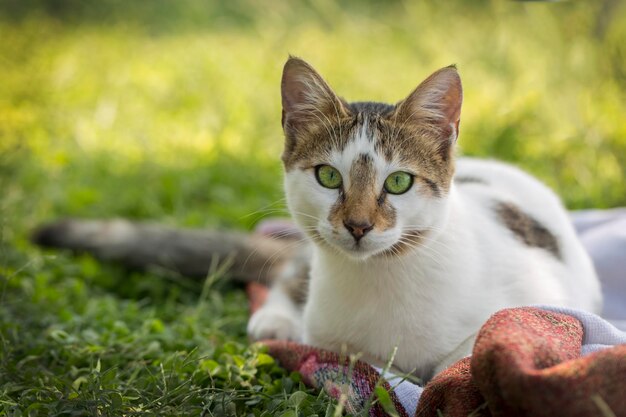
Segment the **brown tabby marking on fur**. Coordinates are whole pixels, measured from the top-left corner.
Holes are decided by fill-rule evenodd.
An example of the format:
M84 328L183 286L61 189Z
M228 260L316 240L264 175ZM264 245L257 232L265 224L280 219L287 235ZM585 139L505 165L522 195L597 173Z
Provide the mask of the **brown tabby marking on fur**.
M544 226L538 221L523 211L518 207L511 203L500 202L496 206L495 210L501 222L508 228L523 242L529 246L541 248L546 250L553 254L558 259L562 259L560 248L556 237Z
M454 165L451 157L445 156L447 152L452 152L452 148L442 151L442 140L435 136L431 136L427 130L422 130L418 127L403 123L398 123L397 119L393 118L388 120L381 120L378 129L376 149L389 162L393 161L410 171L429 188L435 196L448 190L454 171Z
M300 306L304 304L306 301L308 293L309 279L309 262L302 262L297 266L297 270L292 274L290 274L290 278L282 281L281 284L289 297L295 304Z
M283 155L283 160L287 171L298 168L303 169L309 169L319 164L326 163L333 151L341 151L364 130L368 139L373 142L375 151L389 162L394 161L413 173L420 182L429 190L431 195L437 197L448 191L454 171L454 165L451 158L442 158L440 140L423 136L416 136L419 132L412 132L405 127L395 126L393 120L385 119L383 114L358 112L352 119L331 125L326 128L320 126L316 129L311 129L306 136L300 137L292 149ZM378 107L384 109L391 106L375 103L352 103L351 109L356 110L363 106L364 110ZM338 136L341 131L342 136Z
M488 185L488 182L484 179L478 177L472 176L455 176L454 178L454 182L460 184L477 184Z
M439 197L441 194L441 189L439 185L434 181L428 178L421 176L417 175L419 176L415 176L415 179L421 182L429 189L430 189L431 193L434 197Z
M381 199L381 190L377 187L375 170L371 156L367 154L361 154L354 161L351 167L348 180L349 187L339 192L338 200L331 208L328 219L335 228L342 229L344 223L368 224L373 225L375 230L383 231L395 226L396 216L395 209L385 199Z
M357 132L356 119L352 118L347 118L340 120L327 119L321 124L309 126L306 131L300 131L294 135L290 140L286 134L287 140L291 145L286 145L283 153L282 158L286 171L290 171L294 169L308 169L320 164L327 163L333 151L339 149L343 149L351 140Z

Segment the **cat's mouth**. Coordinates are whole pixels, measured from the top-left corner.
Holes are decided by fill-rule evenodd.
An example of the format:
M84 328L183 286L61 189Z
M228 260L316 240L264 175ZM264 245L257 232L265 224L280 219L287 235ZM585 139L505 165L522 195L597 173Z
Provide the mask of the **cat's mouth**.
M368 247L360 242L351 245L351 247L337 247L341 252L356 260L362 261L376 255L382 251L379 247L374 249Z
M388 252L393 253L398 252L399 248L393 248L401 243L402 237L399 239L390 235L392 234L379 235L373 238L369 236L358 240L353 239L351 236L344 236L339 233L334 231L326 234L317 230L312 233L313 241L320 246L335 252L338 252L350 258L361 261Z
M330 250L344 254L353 259L361 261L373 257L396 257L401 256L418 247L423 243L426 232L419 230L411 230L405 231L399 236L379 236L375 239L366 238L355 241L354 239L340 236L338 233L331 233L330 236L325 236L322 232L315 230L312 234L313 241L319 245Z
M367 246L361 243L363 241L358 241L353 243L351 247L348 248L349 253L353 256L360 259L373 255L373 252L371 248L369 249L365 247Z

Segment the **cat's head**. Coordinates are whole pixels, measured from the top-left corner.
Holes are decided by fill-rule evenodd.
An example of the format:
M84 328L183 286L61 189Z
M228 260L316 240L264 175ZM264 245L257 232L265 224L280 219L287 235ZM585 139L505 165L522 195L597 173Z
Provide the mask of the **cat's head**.
M454 66L440 69L425 80L405 99L394 105L364 102L349 103L337 96L319 74L303 60L291 57L284 66L282 81L282 122L285 135L284 163L286 195L290 211L304 232L320 246L359 259L385 255L400 255L422 244L429 234L436 233L447 214L447 202L454 169L454 145L458 135L462 93L460 78Z

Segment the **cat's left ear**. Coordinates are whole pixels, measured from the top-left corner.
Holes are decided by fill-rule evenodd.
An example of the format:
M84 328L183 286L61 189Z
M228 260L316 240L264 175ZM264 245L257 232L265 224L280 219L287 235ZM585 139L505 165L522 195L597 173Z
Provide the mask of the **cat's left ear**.
M404 100L397 104L394 116L397 122L414 126L423 131L433 134L445 144L452 145L458 138L460 117L463 96L461 80L455 66L449 66L436 71L425 80Z
M323 123L327 120L332 120L344 117L349 113L344 103L333 91L320 75L306 62L300 58L290 57L284 66L281 85L281 92L283 109L282 118L283 127L288 136L295 131L302 131Z

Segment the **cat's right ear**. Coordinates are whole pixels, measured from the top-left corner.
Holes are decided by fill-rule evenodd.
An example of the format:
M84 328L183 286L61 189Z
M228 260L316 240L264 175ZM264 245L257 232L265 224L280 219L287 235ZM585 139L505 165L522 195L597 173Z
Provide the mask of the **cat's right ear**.
M440 143L441 150L447 153L452 147L458 136L461 110L463 98L461 79L455 66L450 66L441 69L432 74L424 81L403 101L397 104L394 116L397 122L403 125L413 125L424 131L432 133Z
M285 65L283 71L281 86L282 104L282 124L286 134L291 135L307 130L313 126L333 120L340 119L348 115L348 111L342 100L336 95L320 75L306 62L302 59L290 56Z

